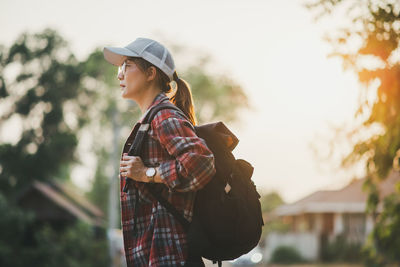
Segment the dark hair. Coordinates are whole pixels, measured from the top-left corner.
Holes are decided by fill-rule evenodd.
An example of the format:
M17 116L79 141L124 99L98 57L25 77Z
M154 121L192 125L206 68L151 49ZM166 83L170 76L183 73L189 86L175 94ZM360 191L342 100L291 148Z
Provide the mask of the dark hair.
M195 115L194 106L190 85L184 80L178 77L176 71L174 74L174 79L177 85L177 87L174 95L170 98L171 102L184 112L193 125L197 124ZM147 71L149 67L153 66L157 69L156 78L156 83L161 89L163 93L171 94L173 90L171 83L168 76L156 66L149 62L141 58L135 57L128 57L128 60L134 61L143 72Z

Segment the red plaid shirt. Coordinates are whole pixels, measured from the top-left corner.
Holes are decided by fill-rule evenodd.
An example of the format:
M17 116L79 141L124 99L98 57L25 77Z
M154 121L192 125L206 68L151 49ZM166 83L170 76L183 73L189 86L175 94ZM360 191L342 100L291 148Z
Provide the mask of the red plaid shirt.
M191 222L193 214L193 207L196 191L203 187L215 175L214 158L212 153L207 147L204 140L196 136L192 124L175 110L166 109L158 112L152 122L146 141L143 145L142 160L146 166L159 166L160 175L164 183L156 185L161 188L162 196L167 200ZM183 266L187 257L187 245L185 231L181 225L148 191L145 183L133 181L128 193L121 192L125 182L124 177L120 176L120 184L121 216L123 232L125 253L128 267L151 266ZM140 120L133 129L123 148L123 153L127 153L141 122ZM154 100L149 109L163 101L169 101L165 94L161 93ZM138 204L134 204L138 196Z

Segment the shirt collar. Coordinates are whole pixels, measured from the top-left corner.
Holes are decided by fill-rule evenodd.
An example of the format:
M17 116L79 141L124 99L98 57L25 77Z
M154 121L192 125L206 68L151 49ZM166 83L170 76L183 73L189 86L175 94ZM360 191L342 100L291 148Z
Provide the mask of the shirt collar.
M147 109L145 113L143 114L139 120L139 121L141 124L143 120L151 108L157 105L167 99L169 100L165 93L161 92L156 96L150 105Z

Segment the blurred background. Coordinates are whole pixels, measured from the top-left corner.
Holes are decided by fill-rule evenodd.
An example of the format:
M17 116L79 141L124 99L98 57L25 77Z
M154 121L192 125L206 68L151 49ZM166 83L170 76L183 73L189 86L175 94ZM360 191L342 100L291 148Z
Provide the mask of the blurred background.
M281 266L288 264L307 266L398 266L400 262L400 189L399 159L400 155L400 2L396 0L255 0L153 1L1 0L0 8L0 266L125 266L119 216L118 183L119 159L123 143L141 113L135 103L121 98L116 68L103 60L103 46L125 46L138 37L153 38L164 44L173 54L178 74L191 84L199 123L222 120L241 139L234 155L249 161L256 168L252 178L260 192L265 224L259 245L247 255L223 265L230 266Z

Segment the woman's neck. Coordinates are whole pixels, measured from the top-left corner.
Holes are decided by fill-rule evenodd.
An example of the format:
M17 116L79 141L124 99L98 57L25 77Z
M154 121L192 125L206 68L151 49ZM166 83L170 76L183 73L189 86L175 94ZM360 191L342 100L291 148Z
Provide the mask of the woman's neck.
M161 90L149 90L147 94L144 95L141 99L137 99L136 101L139 106L142 113L143 114L144 114L152 103L154 99L157 95L161 93Z

